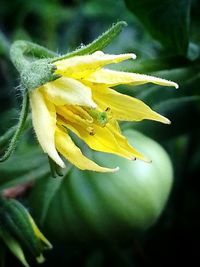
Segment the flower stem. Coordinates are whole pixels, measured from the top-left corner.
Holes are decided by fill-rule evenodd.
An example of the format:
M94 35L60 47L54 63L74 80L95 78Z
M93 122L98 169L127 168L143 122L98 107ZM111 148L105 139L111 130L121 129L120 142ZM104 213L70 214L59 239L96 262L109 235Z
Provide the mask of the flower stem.
M27 90L24 90L23 100L22 105L22 107L19 119L18 125L16 126L16 130L14 133L8 146L8 148L2 157L0 157L0 162L2 162L8 159L16 147L17 142L21 134L25 124L28 113L29 107L29 102Z
M4 146L9 140L9 138L10 140L16 130L16 126L11 127L13 128L8 129L6 133L2 136L0 136L0 146Z
M15 43L11 46L10 53L11 60L14 65L19 72L20 72L25 68L31 63L30 59L26 56L29 56L34 57L42 59L43 58L51 58L56 56L58 55L54 52L46 48L28 41L24 41L21 40L14 42Z

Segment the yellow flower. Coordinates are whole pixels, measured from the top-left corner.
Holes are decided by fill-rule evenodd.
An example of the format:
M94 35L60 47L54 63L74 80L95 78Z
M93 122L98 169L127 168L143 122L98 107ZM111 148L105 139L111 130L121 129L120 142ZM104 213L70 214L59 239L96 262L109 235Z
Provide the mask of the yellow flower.
M83 170L90 170L102 172L112 172L118 170L101 167L83 155L81 151L72 140L69 134L69 130L73 132L91 148L95 150L115 154L131 160L138 158L145 161L145 157L138 152L131 146L121 132L117 121L140 121L144 119L159 121L168 124L170 121L149 108L148 106L138 99L119 93L110 88L120 84L139 85L150 82L155 84L178 87L176 83L155 77L139 74L110 70L102 67L106 65L120 62L129 59L135 59L135 54L109 55L99 51L89 55L77 56L70 58L56 61L56 74L61 75L61 78L47 83L40 87L30 92L30 99L32 110L32 115L33 125L39 142L44 151L60 166L64 168L65 164L61 158L60 154L77 167Z

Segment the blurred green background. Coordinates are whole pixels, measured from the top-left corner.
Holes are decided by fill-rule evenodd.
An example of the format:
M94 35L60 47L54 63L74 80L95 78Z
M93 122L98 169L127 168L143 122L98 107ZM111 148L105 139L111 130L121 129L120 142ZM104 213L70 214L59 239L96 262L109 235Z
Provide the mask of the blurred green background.
M77 200L85 189L93 190L87 176L92 175L106 185L107 181L98 175L71 170L65 178L50 178L48 161L37 143L32 130L26 130L19 143L16 151L8 161L0 164L0 188L1 192L10 187L31 181L35 184L23 194L19 198L27 207L42 230L53 244L55 248L50 252L46 253L46 261L42 266L83 266L87 267L110 266L169 266L173 264L179 266L182 259L191 266L193 261L199 262L199 249L198 244L200 236L200 181L200 146L199 135L200 95L199 91L200 73L200 37L199 33L200 19L200 2L196 0L123 0L94 0L82 1L36 0L32 1L20 0L0 0L0 114L1 118L0 131L1 135L17 122L21 100L18 75L9 59L9 46L14 40L21 39L30 40L45 46L59 53L65 53L92 41L115 22L122 20L126 21L128 25L119 36L104 51L110 53L119 53L134 52L137 56L136 61L120 64L120 70L150 74L175 81L179 84L179 89L147 85L133 88L129 87L121 87L117 89L142 100L154 109L171 120L172 124L168 126L153 122L128 123L122 124L122 128L134 129L153 139L164 147L168 153L172 163L174 175L174 180L169 199L160 217L154 225L145 231L135 231L131 227L127 227L125 222L119 223L119 233L113 235L104 229L105 225L107 204L103 203L101 208L105 214L99 217L92 213L92 223L89 227L77 210L84 209L89 213L86 200ZM8 251L6 257L6 266L22 266ZM73 226L73 217L85 223L73 227L76 234L71 236L69 228ZM105 235L101 233L100 239L90 227L96 227L97 223L101 224L101 231L105 231ZM163 173L167 172L168 165L162 165L159 161L161 156L159 151L149 151L156 154ZM94 189L95 199L104 194ZM124 192L119 189L118 194L132 194L133 192ZM161 184L158 190L162 193L165 185ZM110 230L115 223L116 218L112 218ZM34 260L30 259L31 266L36 266ZM72 195L80 191L76 200ZM153 149L147 145L146 151ZM95 205L97 212L99 205Z

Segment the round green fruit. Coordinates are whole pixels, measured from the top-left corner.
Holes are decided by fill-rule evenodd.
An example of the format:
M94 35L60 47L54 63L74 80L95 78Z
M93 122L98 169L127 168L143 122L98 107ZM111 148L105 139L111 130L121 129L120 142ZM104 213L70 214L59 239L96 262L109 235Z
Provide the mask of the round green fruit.
M158 218L164 207L168 198L172 184L173 176L173 170L169 157L163 148L156 142L140 133L133 130L126 130L124 133L132 145L145 156L153 161L150 163L146 163L139 160L134 161L130 161L117 156L103 153L94 153L93 160L104 166L114 167L119 166L120 170L115 173L109 173L105 174L86 171L81 171L73 168L67 177L57 181L49 182L50 179L39 183L34 190L32 200L37 198L35 212L40 204L40 196L37 188L42 186L45 191L45 185L51 183L55 188L55 183L59 183L57 190L51 200L44 218L45 229L57 239L64 241L85 240L97 238L104 239L118 239L122 237L129 236L135 231L144 230L151 226Z

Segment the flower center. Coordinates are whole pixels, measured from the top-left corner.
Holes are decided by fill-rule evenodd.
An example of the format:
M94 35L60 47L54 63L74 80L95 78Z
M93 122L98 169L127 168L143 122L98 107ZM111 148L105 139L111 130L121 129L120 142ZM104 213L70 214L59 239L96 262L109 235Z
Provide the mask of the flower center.
M106 125L109 121L111 117L111 112L110 108L106 108L105 112L98 109L77 106L75 105L66 105L64 106L58 106L56 107L57 117L57 121L58 125L62 125L68 128L70 125L75 128L79 129L82 128L82 129L87 131L91 136L95 135L95 124L100 126L101 127L105 127Z

